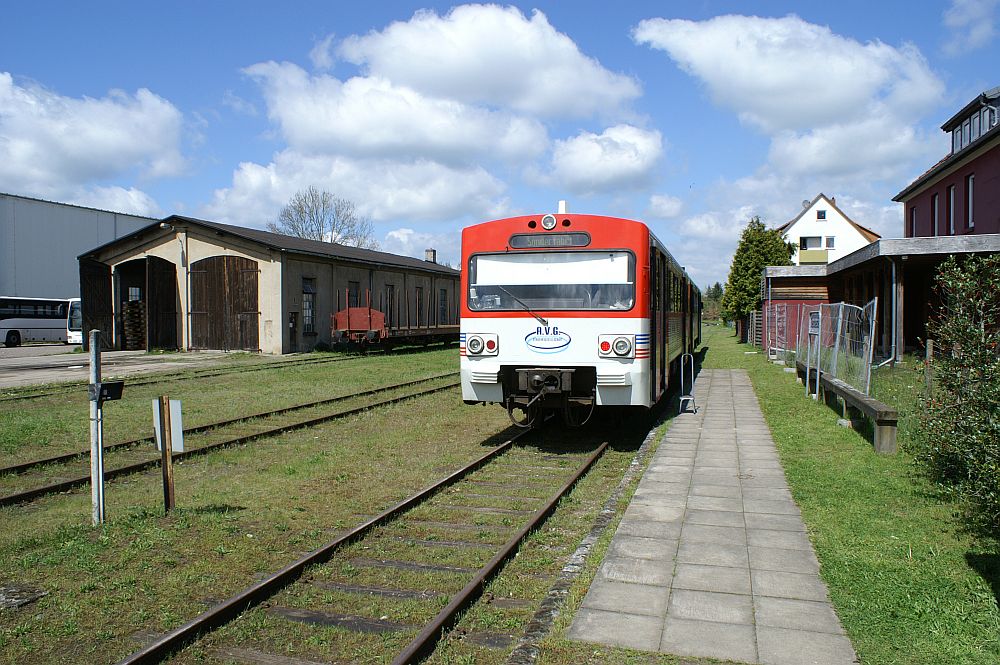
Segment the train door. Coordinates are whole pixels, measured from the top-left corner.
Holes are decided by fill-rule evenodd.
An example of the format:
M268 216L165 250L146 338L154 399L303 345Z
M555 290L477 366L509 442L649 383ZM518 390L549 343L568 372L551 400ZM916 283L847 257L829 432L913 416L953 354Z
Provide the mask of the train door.
M662 307L661 299L662 295L659 290L661 262L660 257L655 245L651 245L649 257L650 321L650 405L655 404L659 395L659 386L657 369L657 363L660 352L660 346L659 342L661 334L660 321L660 311Z
M659 358L658 376L661 387L661 392L666 390L669 384L668 358L669 352L668 336L669 332L668 320L669 302L669 292L668 288L669 278L668 263L665 256L660 254L660 273L659 288L661 304L659 315L661 335L658 342Z

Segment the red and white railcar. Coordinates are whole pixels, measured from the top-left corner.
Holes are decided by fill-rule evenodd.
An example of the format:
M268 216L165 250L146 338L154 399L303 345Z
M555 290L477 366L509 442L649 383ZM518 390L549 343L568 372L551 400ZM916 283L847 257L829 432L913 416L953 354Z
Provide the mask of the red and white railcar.
M569 424L581 423L598 406L650 407L660 399L677 376L681 354L691 352L700 341L701 294L682 268L643 222L613 217L563 213L513 217L466 227L462 236L462 290L460 343L462 392L466 403L503 403L516 424L529 426L543 410L559 410Z

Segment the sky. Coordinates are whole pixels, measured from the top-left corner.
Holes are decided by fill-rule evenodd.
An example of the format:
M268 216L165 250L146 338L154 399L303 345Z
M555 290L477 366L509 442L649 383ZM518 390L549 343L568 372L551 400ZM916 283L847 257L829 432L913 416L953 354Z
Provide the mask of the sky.
M788 2L574 1L460 5L432 2L187 2L168 2L12 2L5 7L0 54L0 192L155 217L176 214L264 229L295 193L312 185L352 201L372 222L383 250L422 258L425 248L437 248L440 261L459 266L461 227L506 216L552 212L566 199L570 211L644 220L703 289L725 278L742 229L754 214L773 227L787 222L822 191L853 219L886 237L902 236L902 207L890 199L950 150L940 125L981 92L1000 85L1000 0Z

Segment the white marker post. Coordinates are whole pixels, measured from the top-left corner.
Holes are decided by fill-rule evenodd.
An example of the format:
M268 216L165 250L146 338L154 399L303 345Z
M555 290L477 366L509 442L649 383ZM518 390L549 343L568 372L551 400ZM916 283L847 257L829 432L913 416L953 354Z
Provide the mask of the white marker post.
M154 426L154 438L156 447L161 453L161 471L162 469L165 513L171 511L175 506L172 453L184 451L182 418L181 413L181 402L177 400L171 400L165 395L152 401Z
M91 456L92 514L92 520L94 527L103 524L105 513L104 499L103 426L103 411L100 398L101 368L100 337L100 330L90 330L89 348L90 354L90 384L98 388L90 390L90 422Z

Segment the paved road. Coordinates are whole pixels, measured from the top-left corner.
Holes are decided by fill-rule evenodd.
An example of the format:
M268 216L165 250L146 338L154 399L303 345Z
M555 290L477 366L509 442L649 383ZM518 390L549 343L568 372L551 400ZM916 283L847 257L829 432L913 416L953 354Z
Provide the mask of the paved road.
M0 343L0 361L10 358L17 358L32 357L65 354L70 353L79 346L72 346L60 343L54 344L26 344L21 346L8 348Z

